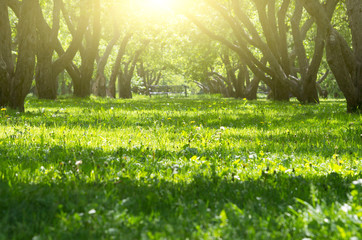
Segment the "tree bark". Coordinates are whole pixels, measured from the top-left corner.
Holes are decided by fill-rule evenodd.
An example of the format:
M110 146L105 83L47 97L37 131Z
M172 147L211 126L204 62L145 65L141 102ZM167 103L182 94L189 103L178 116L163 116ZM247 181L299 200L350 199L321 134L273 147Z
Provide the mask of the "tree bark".
M101 26L100 21L100 0L92 0L93 10L93 26L92 33L90 33L90 28L88 29L88 33L86 33L86 44L85 51L81 53L81 58L82 60L80 68L80 76L74 79L74 96L83 98L85 97L89 97L91 93L91 82L93 74L95 61L98 51L100 39Z
M323 55L324 38L321 32L317 37L313 57L308 59L303 43L310 28L312 23L309 19L300 27L302 22L303 6L298 2L296 2L295 9L291 19L289 19L289 13L293 7L290 3L290 0L283 0L278 12L276 11L277 5L275 0L265 1L253 0L261 27L261 29L253 24L243 10L238 0L233 0L231 5L227 7L221 5L219 1L213 0L205 0L206 3L217 11L229 25L233 32L236 41L232 42L223 37L212 32L194 16L187 13L184 14L201 29L201 30L212 38L222 43L239 55L241 61L244 61L252 72L261 80L265 82L273 91L273 98L276 100L289 100L289 97L292 93L300 102L307 103L318 103L319 101L316 85L317 74ZM249 46L253 46L259 50L263 55L265 61L263 62L257 59L253 54ZM288 35L293 37L293 45L287 43ZM292 28L291 33L287 26L287 21L291 21ZM329 4L336 4L338 0L330 0ZM299 79L297 73L294 69L298 70L301 76ZM331 19L331 14L326 14L327 18Z
M119 72L121 68L121 62L124 55L126 51L126 48L130 39L132 36L132 34L128 33L127 33L123 39L120 46L116 59L116 60L113 66L111 75L108 89L109 95L111 98L115 98L116 96L116 83Z
M19 22L17 32L18 30L18 37L19 41L18 50L18 58L14 75L11 82L10 95L10 99L9 106L12 108L22 112L24 111L24 102L26 97L30 90L33 78L35 65L36 33L36 16L34 15L36 0L23 0L21 5Z
M135 52L132 60L124 65L124 69L123 70L121 69L119 73L118 85L119 87L119 98L128 99L132 98L131 83L135 68L139 58L142 53L148 45L149 41L147 40L140 49L139 49Z
M11 31L9 19L7 1L5 0L0 0L0 106L5 106L9 105L10 101L10 96L11 80L13 77L14 72L14 68L11 51L12 50L11 46L12 42L11 35Z
M334 0L327 1L325 9L317 0L299 0L307 10L316 20L319 30L327 33L326 50L328 64L337 82L347 101L347 112L361 112L362 108L362 32L362 2L359 0L350 0L346 1L347 7L347 14L350 22L352 37L352 50L347 42L342 36L331 24L330 19L328 16L335 9L335 5L330 3Z
M119 31L117 23L115 21L114 26L114 34L112 40L109 42L103 55L99 61L97 71L95 83L93 89L93 91L96 96L105 97L107 96L106 89L107 89L106 82L106 77L104 72L109 57L115 44L116 44L120 37L120 31Z
M57 78L53 76L52 66L53 62L52 59L58 34L59 29L60 17L60 0L54 0L53 13L53 26L51 30L44 18L39 3L36 4L37 13L36 11L37 19L38 36L37 59L36 76L35 78L38 97L41 99L56 99L57 95L57 91L58 85Z

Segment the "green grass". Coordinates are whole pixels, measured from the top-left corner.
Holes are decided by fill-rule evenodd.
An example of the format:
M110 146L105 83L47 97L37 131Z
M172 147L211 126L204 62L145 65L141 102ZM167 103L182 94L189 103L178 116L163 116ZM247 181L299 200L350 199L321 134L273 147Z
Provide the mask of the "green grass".
M21 114L8 110L0 112L0 239L358 239L362 239L362 181L356 181L362 178L362 116L345 114L345 101L324 101L319 105L301 105L297 102L287 103L276 103L263 100L256 102L209 97L188 99L148 98L139 97L134 100L74 99L60 99L56 101L45 101L29 98L26 104L26 113Z

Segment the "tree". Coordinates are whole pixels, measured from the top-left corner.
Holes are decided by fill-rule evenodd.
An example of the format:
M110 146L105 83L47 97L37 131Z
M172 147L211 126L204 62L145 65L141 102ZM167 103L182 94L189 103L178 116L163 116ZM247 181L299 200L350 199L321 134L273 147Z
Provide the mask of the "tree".
M246 64L256 77L267 84L272 90L274 99L279 100L288 100L291 93L300 101L314 103L319 102L316 84L318 70L323 57L324 45L323 32L318 32L314 41L315 45L312 55L309 59L303 43L307 35L313 24L313 19L306 19L302 21L303 13L303 6L297 2L295 6L292 5L290 0L277 1L273 0L269 1L263 1L255 0L251 1L256 12L245 12L242 6L247 4L245 1L237 0L230 1L228 5L223 5L214 0L205 0L206 4L216 10L228 24L233 34L231 40L212 31L196 17L188 12L184 14L193 22L205 33L212 38L220 42L238 54L242 63ZM256 14L261 25L254 24L250 19L250 14ZM326 7L327 17L330 19L332 15L330 9ZM288 22L291 22L291 27L288 27ZM292 38L293 42L287 40ZM293 15L289 19L288 15Z
M114 17L113 18L113 36L111 40L108 43L105 51L98 62L97 66L97 70L96 77L93 87L93 92L96 96L105 97L107 96L107 84L105 70L106 65L109 58L115 45L116 45L121 35L121 32L119 28L119 24L116 18Z
M92 0L90 3L92 7L92 12L93 22L91 26L88 26L87 30L85 34L85 46L82 46L80 50L81 60L81 65L78 71L74 72L77 74L72 74L73 83L74 87L74 95L78 97L86 97L90 96L91 92L91 83L93 75L95 62L98 52L99 45L100 41L101 29L100 15L101 13L100 9L101 7L100 0Z
M161 79L162 75L162 70L150 69L146 69L144 65L145 65L142 59L141 59L138 66L137 71L138 76L142 79L142 83L145 90L144 93L148 95L150 95L150 90L149 92L150 87L154 85L158 85Z
M24 104L25 98L29 92L32 82L34 73L35 63L36 35L36 17L34 14L37 0L23 0L23 2L0 0L0 106L8 106L19 111L24 111ZM8 6L12 7L14 11L18 13L19 22L17 28L17 44L18 53L16 61L16 68L14 65L14 60L12 54L12 45L13 41L11 33L9 17L9 11Z
M146 40L139 49L135 51L133 55L132 54L129 60L124 62L120 69L118 79L119 94L119 98L129 99L132 98L131 81L134 74L135 69L140 56L145 49L148 45L150 41Z
M53 13L53 21L52 28L50 28L43 16L42 10L38 1L36 4L36 10L38 34L37 60L36 77L36 85L39 98L50 99L56 99L58 85L57 78L60 73L64 71L65 68L70 69L73 58L81 46L83 36L88 24L88 19L89 15L87 11L87 7L85 0L82 1L80 6L81 13L80 13L78 29L76 31L71 24L70 28L73 36L72 41L67 50L65 52L58 38L60 19L60 10L61 10L66 19L70 18L62 0L54 0ZM54 51L58 52L58 57L54 62L53 59Z
M348 20L349 20L352 37L352 46L350 46L344 37L333 27L326 11L319 2L318 0L299 0L307 10L316 20L319 31L326 32L326 36L327 42L326 46L327 60L329 66L334 75L337 82L347 101L347 112L361 112L362 108L362 26L362 4L361 0L347 0L346 3Z
M108 94L111 98L115 98L116 96L116 84L118 75L120 71L122 59L126 52L126 48L128 44L128 43L131 38L133 34L129 33L128 33L124 36L119 48L115 62L113 66L109 84L108 89Z

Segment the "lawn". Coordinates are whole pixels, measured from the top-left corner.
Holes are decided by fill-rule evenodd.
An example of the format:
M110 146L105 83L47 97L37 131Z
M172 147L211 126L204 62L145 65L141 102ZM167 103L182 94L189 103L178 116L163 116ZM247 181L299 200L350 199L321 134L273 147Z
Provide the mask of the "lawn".
M138 97L134 100L86 99L61 98L56 101L37 100L33 98L26 100L26 113L18 113L2 108L0 115L0 239L304 239L362 239L362 129L362 116L345 113L346 105L344 101L325 100L319 105L301 105L297 102L277 103L264 100L256 101L225 99L218 97L196 97L188 99L154 98Z

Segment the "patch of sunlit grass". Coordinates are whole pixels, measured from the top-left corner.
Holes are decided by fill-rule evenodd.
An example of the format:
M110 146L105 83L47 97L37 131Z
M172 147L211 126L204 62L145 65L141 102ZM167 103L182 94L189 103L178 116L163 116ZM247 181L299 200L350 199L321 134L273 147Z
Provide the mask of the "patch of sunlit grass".
M288 238L292 239L313 238L344 239L361 238L360 229L361 190L357 180L361 178L361 116L345 114L344 102L323 101L319 106L305 106L295 102L287 103L259 102L208 97L185 99L172 99L166 98L152 99L139 97L134 100L114 100L93 98L89 100L73 99L61 99L54 101L29 99L26 106L27 112L21 115L4 109L1 114L9 117L0 117L0 209L2 215L0 222L0 239L14 238L23 239L49 237L56 239L71 238L75 236L86 239L98 237L135 239L146 238L186 238L195 239L221 236L225 238Z

